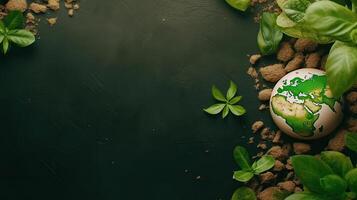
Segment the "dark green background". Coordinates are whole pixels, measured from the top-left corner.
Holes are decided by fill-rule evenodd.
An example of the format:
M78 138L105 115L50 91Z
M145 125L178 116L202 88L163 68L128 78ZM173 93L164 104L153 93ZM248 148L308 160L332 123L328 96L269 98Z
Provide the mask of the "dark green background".
M259 104L253 81L245 73L249 65L247 54L257 52L256 41L258 25L253 23L253 15L250 11L244 14L232 9L222 0L108 0L102 1L82 0L80 10L72 20L66 16L65 9L51 16L59 16L58 24L51 28L42 20L40 28L40 38L35 45L25 49L13 48L9 55L0 57L0 114L1 120L0 133L0 200L62 199L135 200L139 199L160 200L204 200L228 199L239 184L232 180L232 171L236 168L231 153L236 144L246 144L247 138L251 136L250 125L256 119L267 119L270 123L269 114L258 111ZM249 113L241 118L229 116L225 121L202 113L202 108L215 102L210 95L210 88L213 83L226 90L229 80L235 81L239 88L239 94L244 96L242 103ZM252 154L256 151L251 145Z

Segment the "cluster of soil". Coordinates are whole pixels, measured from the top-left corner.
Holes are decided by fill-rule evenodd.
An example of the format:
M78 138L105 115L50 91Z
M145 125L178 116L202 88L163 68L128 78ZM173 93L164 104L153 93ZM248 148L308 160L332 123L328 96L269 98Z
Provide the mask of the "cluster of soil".
M247 183L257 194L259 200L275 200L274 195L285 194L302 191L303 187L298 179L295 175L289 157L293 155L304 154L314 154L312 146L315 141L303 141L293 140L285 136L281 130L273 130L269 127L266 127L264 121L256 121L251 125L252 135L247 142L252 145L256 145L260 152L252 158L260 157L265 154L273 156L276 160L274 168ZM259 54L251 55L249 58L251 65L248 69L247 74L253 78L255 82L254 86L258 93L257 98L262 102L258 110L264 110L269 108L269 102L272 90L271 87L288 73L294 70L302 68L314 68L323 70L327 59L328 51L330 47L325 45L320 45L313 41L306 39L285 38L281 43L275 58L269 58L278 62L264 66L261 65L261 60L265 58ZM354 87L344 95L345 108L344 112L345 118L343 124L331 135L324 150L345 151L345 144L344 139L346 132L357 132L357 119L353 116L357 114L357 87ZM284 142L282 138L286 138L288 141Z
M2 19L6 16L9 11L17 10L23 12L26 16L26 29L30 31L35 35L39 34L38 33L38 25L40 21L39 15L43 14L50 13L60 10L63 5L67 10L68 16L73 17L75 13L75 11L79 10L80 6L79 4L79 0L64 0L63 2L59 0L39 0L35 1L21 0L9 0L4 4L0 4L0 19ZM47 23L52 26L57 23L57 17L51 17L46 19Z

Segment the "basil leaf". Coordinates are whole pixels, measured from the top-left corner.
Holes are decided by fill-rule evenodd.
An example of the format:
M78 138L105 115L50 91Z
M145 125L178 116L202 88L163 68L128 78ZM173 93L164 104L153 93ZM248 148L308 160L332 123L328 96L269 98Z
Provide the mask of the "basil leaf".
M257 199L255 194L253 190L247 187L242 187L235 190L235 191L232 196L231 200L255 200Z
M329 166L327 164L313 156L307 155L298 155L296 156L292 156L291 159L295 172L297 176L301 181L305 187L307 187L309 191L318 193L323 194L324 190L323 189L320 185L320 178L322 178L326 176L326 175L333 174L333 172Z
M331 1L318 1L311 4L308 8L305 13L304 22L305 25L319 32L321 35L330 37L336 40L347 42L352 42L357 45L357 15L347 8Z
M283 35L281 31L279 29L276 24L277 15L273 13L270 13L264 12L261 19L260 24L260 28L257 39L259 48L262 54L267 55L272 54L276 52L282 39Z
M251 170L251 162L250 157L248 152L244 147L240 146L236 146L234 150L233 151L233 156L235 161L241 169L246 170Z
M235 83L231 81L230 82L230 86L227 92L226 96L226 100L228 101L232 99L236 94L237 90L237 87Z
M221 91L214 85L212 87L212 94L213 96L216 100L225 102L226 100Z
M242 96L238 96L236 97L235 97L229 101L229 104L233 105L234 104L238 103L242 98Z
M225 106L222 113L222 118L225 118L229 113L229 109L227 105L225 105Z
M345 180L340 177L340 176L332 174L333 175L328 175L320 179L320 185L324 190L326 194L340 196L342 195L340 194L344 194L347 188L347 184Z
M283 10L288 17L295 22L299 22L304 18L306 9L311 5L310 1L308 0L287 0L289 1L285 2L283 6Z
M0 44L4 39L5 38L4 35L0 35Z
M5 27L4 23L0 20L0 33L3 34L5 33Z
M329 54L326 64L326 70L328 83L334 96L339 97L353 85L357 80L357 46L351 45L337 41L332 47Z
M300 193L296 193L291 195L284 200L326 200L326 198L321 195L305 192L302 192Z
M3 40L3 44L2 42L3 46L3 53L6 54L9 48L9 42L6 36Z
M24 23L24 19L23 15L21 11L10 11L6 17L4 19L4 23L6 27L10 30L14 29L18 29L23 28Z
M223 110L226 105L227 104L215 104L206 109L204 109L204 111L210 114L214 115L219 113Z
M245 114L246 112L245 108L239 105L228 105L229 110L235 115L237 116L241 116Z
M11 30L8 32L8 36L7 36L9 40L22 47L25 47L30 45L35 42L35 36L30 32L26 30Z
M347 182L349 186L351 191L357 194L357 168L354 169L350 171L346 174L345 179Z
M271 156L263 156L257 161L253 163L252 168L255 174L257 174L257 175L274 167L275 161L275 159Z
M234 179L241 182L247 182L255 175L252 172L248 171L241 170L239 171L235 171L233 175L233 179Z
M249 0L226 0L227 3L234 8L239 10L242 11L246 11L249 6L250 6L250 2L252 1Z
M333 170L335 174L337 174L342 177L344 177L346 173L352 169L353 169L353 165L350 158L339 152L333 151L324 151L326 152L322 152L320 157L322 161L323 161Z
M345 142L346 146L351 150L355 152L357 152L357 133L347 133L346 135Z

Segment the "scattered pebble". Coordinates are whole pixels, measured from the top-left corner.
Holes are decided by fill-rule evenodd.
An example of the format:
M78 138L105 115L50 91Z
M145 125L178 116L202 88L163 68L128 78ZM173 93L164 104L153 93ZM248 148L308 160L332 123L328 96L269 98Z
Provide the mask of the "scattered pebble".
M48 18L47 20L50 25L52 26L56 24L57 22L57 18Z
M294 153L298 155L301 154L305 154L311 151L311 146L309 144L301 143L293 143L293 145Z
M280 46L280 48L277 53L277 59L281 61L286 62L290 61L294 56L295 52L290 43L288 42L282 42Z
M296 70L302 67L304 63L305 57L302 53L296 53L294 58L289 62L288 63L285 68L286 71L289 72Z
M299 39L295 42L294 47L297 52L312 52L316 50L318 46L319 45L315 42L311 40L307 39L299 38L301 39Z
M252 65L256 64L258 60L262 57L260 54L254 54L256 55L251 55L249 60Z
M47 7L44 5L37 3L31 3L29 7L29 9L35 13L46 13L47 11Z
M275 82L279 81L282 77L286 75L286 70L285 72L284 68L282 64L276 64L268 66L261 68L260 67L260 72L262 76L266 81L275 83Z
M270 100L271 92L272 94L272 89L264 89L260 91L258 95L258 99L261 101L268 101Z
M15 10L23 12L27 10L28 5L26 0L9 0L6 4L5 6L7 10L13 11Z
M260 129L264 127L264 122L262 121L257 121L253 123L251 128L253 132L254 133L255 133L260 130Z

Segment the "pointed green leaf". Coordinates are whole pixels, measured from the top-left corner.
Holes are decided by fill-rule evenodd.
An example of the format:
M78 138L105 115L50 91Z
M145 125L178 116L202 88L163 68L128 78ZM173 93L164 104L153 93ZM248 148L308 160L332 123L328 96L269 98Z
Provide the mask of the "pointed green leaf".
M235 161L241 169L246 170L251 170L251 160L248 152L245 147L240 146L236 146L233 152L233 156Z
M220 90L214 85L212 87L212 94L213 96L216 100L225 102L226 100L224 96Z
M251 188L245 187L241 187L236 190L235 191L232 196L231 200L256 200L256 196L254 192Z
M22 47L25 47L30 45L35 42L35 36L30 32L26 30L10 30L8 34L8 39L14 43Z
M241 11L246 11L247 9L250 5L251 0L226 0L227 3L234 8Z
M0 44L4 39L4 35L0 35Z
M357 152L357 133L347 133L346 135L345 142L347 147L351 150L355 152Z
M257 161L253 163L252 168L255 174L257 174L257 175L270 169L275 166L275 159L271 156L263 156Z
M21 11L10 11L6 17L4 19L4 23L6 27L10 30L15 29L19 29L23 28L24 22L24 17Z
M5 37L3 40L3 53L6 54L9 48L9 42L7 38Z
M4 34L5 31L5 27L4 23L0 20L0 33Z
M236 180L242 182L248 182L254 175L253 173L248 171L241 170L239 171L235 171L233 177Z
M239 102L242 98L242 96L239 96L235 97L229 101L229 104L233 105Z
M222 118L225 118L229 113L229 109L227 105L225 105L225 106L222 113Z
M246 111L242 106L238 105L228 105L229 108L232 113L237 116L241 116L245 114L246 112Z
M226 95L226 99L229 101L230 100L235 96L237 91L237 87L235 83L231 81L230 82L230 86L228 90Z
M213 115L217 114L221 112L225 106L225 104L215 104L206 109L203 110L208 113Z

